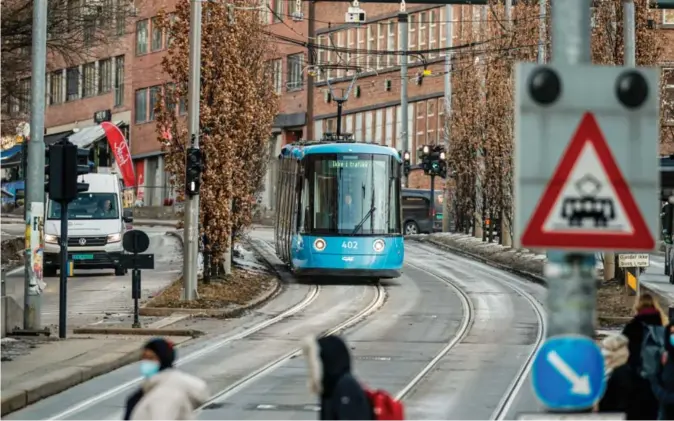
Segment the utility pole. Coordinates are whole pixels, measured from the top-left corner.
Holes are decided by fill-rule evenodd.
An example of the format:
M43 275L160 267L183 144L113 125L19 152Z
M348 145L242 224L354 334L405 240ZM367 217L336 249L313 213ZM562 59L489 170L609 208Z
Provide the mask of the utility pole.
M596 285L594 277L595 261L595 253L549 251L546 268L548 287L547 301L548 317L547 337L559 335L579 335L592 338L595 330ZM562 64L591 64L590 42L591 38L591 0L577 0L570 2L566 0L552 0L552 53L553 61Z
M401 62L401 113L402 123L401 127L402 147L403 153L409 150L408 113L408 40L408 15L404 8L404 2L401 6L401 11L398 16L400 32L400 40L402 53ZM403 181L403 186L408 188L409 184L408 176L404 176ZM414 151L410 151L410 156L415 157ZM416 158L412 161L416 162Z
M623 10L624 20L623 25L624 47L624 66L635 67L636 65L636 39L635 28L636 24L635 19L635 5L633 0L623 0Z
M444 82L445 104L445 121L444 146L448 160L450 148L451 126L452 98L452 79L451 68L453 40L453 28L452 24L453 16L453 5L449 4L445 5L446 35L447 49L445 59L445 75ZM446 164L447 172L444 185L443 202L443 211L442 232L450 232L450 213L451 209L450 202L450 189L451 167L448 162Z
M30 237L25 240L30 246L26 249L24 291L24 330L41 330L41 294L44 287L42 276L43 261L42 256L41 232L43 228L45 200L45 155L44 132L45 97L46 54L47 22L47 0L34 0L33 5L31 101L30 134L28 142L28 155L26 180L25 221Z
M199 148L200 124L200 114L201 42L202 7L200 0L191 0L190 15L189 49L188 123L188 130L190 134L192 148ZM199 240L199 195L186 195L187 204L185 208L184 235L184 262L183 279L184 289L182 299L187 300L194 300L197 296L197 281Z

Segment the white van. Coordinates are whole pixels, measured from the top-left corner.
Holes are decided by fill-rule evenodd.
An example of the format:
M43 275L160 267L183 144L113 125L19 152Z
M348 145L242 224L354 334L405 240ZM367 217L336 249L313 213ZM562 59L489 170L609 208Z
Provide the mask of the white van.
M132 223L131 210L125 211L122 204L122 183L116 174L100 174L92 173L78 177L78 181L89 183L89 190L78 195L77 199L68 204L68 260L73 260L75 268L88 269L113 269L118 276L125 275L127 271L121 265L121 256L124 252L122 245L122 238L126 230L126 223ZM44 228L44 263L43 272L44 276L55 276L60 264L60 247L59 243L61 210L60 204L53 202L47 198L46 218Z

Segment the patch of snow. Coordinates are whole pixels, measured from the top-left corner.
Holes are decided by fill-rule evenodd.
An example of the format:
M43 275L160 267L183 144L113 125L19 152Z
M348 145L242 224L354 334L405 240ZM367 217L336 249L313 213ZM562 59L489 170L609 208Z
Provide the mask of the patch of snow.
M7 337L0 339L0 343L6 343L17 342L18 340L14 338Z
M241 257L234 257L234 263L246 270L253 272L262 273L268 272L267 267L260 261L252 250L248 250L239 243L234 244L234 251Z

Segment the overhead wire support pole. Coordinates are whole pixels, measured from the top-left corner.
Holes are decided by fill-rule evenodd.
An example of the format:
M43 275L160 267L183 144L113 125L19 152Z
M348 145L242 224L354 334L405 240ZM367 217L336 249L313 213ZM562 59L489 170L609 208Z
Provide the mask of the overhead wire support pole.
M545 272L548 285L547 304L548 314L547 337L562 335L578 335L590 338L594 338L596 297L597 291L595 277L595 254L584 252L566 252L550 250L548 254L548 261L545 268ZM552 58L555 63L566 64L591 64L590 42L591 38L591 0L552 0Z
M402 121L400 134L403 152L409 150L409 136L408 95L408 50L409 46L408 37L408 22L409 16L406 10L405 0L400 3L400 12L398 16L398 20L400 33L401 55L401 117ZM403 186L408 188L409 184L408 176L403 174ZM411 151L409 156L414 156Z
M623 25L624 47L624 66L635 67L636 65L636 39L635 7L634 0L623 0L623 14L624 20Z
M537 63L542 64L546 63L546 46L547 24L547 0L539 0L539 39L537 57Z
M190 11L189 54L188 110L188 129L192 147L199 148L200 120L201 56L201 41L202 5L200 0L191 0ZM197 298L197 283L199 239L199 194L186 197L187 204L185 208L184 233L184 257L183 280L184 289L182 299L187 300L193 300Z
M44 131L45 99L45 78L40 76L46 74L47 11L47 0L33 0L32 50L32 57L31 100L30 135L28 142L28 150L27 169L25 177L26 183L26 198L25 203L26 215L25 222L31 237L25 239L29 247L26 247L24 290L24 330L41 330L41 293L44 287L42 276L42 247L41 240L42 236L45 200L45 154Z
M343 96L339 97L334 95L334 91L329 79L326 79L326 83L328 87L331 96L337 103L337 133L336 133L338 140L341 134L341 129L342 111L343 105L347 100L358 76L360 69L355 71L351 81L346 91Z
M444 91L445 97L445 121L444 146L447 160L449 156L451 137L451 123L452 101L452 64L453 30L453 7L450 3L445 6L446 35L447 49L445 60ZM450 195L449 180L451 172L449 162L446 162L447 173L445 177L443 200L443 209L442 232L450 232L450 211L451 209L449 199Z

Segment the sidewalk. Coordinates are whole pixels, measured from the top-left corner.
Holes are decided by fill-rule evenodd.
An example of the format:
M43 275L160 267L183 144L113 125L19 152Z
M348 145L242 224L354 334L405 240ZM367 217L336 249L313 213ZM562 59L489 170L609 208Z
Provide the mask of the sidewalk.
M91 336L74 335L64 340L49 338L6 338L2 340L3 360L1 364L2 404L2 416L45 398L56 394L92 378L109 372L138 360L140 356L140 349L150 337L139 335L130 336L102 335ZM192 339L190 337L169 337L176 345Z

